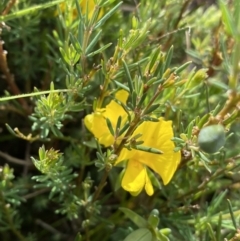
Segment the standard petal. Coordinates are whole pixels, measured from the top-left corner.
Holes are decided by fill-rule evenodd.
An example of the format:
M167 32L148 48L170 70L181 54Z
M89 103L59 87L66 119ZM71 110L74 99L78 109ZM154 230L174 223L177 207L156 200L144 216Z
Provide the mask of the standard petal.
M145 165L143 165L137 161L133 160L129 160L127 165L125 173L122 180L122 187L127 191L133 194L134 195L136 195L140 193L145 185L146 179L146 170L144 166Z
M131 159L135 154L135 150L129 151L128 149L124 148L123 148L115 163L115 165L116 165L121 162L124 161Z
M93 133L94 137L98 139L99 143L107 147L108 146L112 145L114 141L114 137L111 134L107 126L106 121L106 120L102 114L97 112L92 114L87 115L84 119L84 123L88 130Z
M125 122L127 118L127 114L124 109L123 109L121 105L120 105L116 102L113 100L106 106L106 110L103 115L107 118L111 120L111 122L114 127L117 125L117 121L120 115L122 118L122 124L125 123ZM121 91L116 92L115 97L124 104L126 104L127 99L129 94L128 93L128 92L124 90L119 90Z
M129 93L125 90L122 89L122 90L117 91L115 95L115 98L122 102L124 104L126 104L127 98L128 100Z
M107 118L110 120L113 127L115 130L117 123L117 121L120 115L122 118L122 126L123 126L127 118L127 114L124 110L119 104L114 101L112 101L104 108L98 109L93 113L85 117L84 120L85 125L89 131L91 131L95 137L96 138L98 139L99 143L107 147L108 146L112 145L114 142L114 138L111 134L107 126L106 119ZM125 104L128 97L128 92L124 90L120 90L115 95L117 99L118 99Z

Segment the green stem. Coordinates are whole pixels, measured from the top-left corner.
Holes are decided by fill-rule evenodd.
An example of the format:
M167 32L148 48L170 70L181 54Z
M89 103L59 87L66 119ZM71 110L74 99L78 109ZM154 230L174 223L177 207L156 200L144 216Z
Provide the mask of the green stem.
M97 200L102 190L106 184L106 182L108 175L109 171L105 170L104 174L100 182L94 195L92 201L92 203Z
M70 92L73 90L69 89L61 89L59 90L55 90L41 91L32 93L22 94L11 96L4 97L0 97L0 102L16 99L21 98L31 97L41 95L53 93Z

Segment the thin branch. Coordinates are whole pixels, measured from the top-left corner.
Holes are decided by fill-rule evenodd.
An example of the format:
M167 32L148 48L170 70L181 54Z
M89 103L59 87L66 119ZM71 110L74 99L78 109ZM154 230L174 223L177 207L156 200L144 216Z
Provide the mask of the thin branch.
M4 10L1 15L3 16L8 14L11 9L15 4L17 1L16 0L13 0L9 1L9 2Z
M31 166L34 165L30 162L28 162L24 160L13 157L8 154L1 151L0 152L0 156L2 157L9 162L16 164L22 165L25 166Z
M41 194L48 192L52 189L48 188L43 188L45 189L41 189L34 192L26 195L22 197L24 198L22 199L30 199L40 195Z
M36 224L40 225L41 227L47 230L51 233L58 235L60 235L60 236L65 238L68 237L67 235L60 232L56 229L50 225L43 221L39 219L36 219Z

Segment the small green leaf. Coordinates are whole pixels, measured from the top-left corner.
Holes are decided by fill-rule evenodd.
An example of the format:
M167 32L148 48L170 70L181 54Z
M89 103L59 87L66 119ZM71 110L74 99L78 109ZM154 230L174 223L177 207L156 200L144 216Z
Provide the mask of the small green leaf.
M152 236L151 232L147 229L146 228L142 228L134 231L125 238L124 241L152 241Z
M107 117L106 120L107 126L112 136L115 136L115 133L111 122Z
M38 10L42 10L51 7L60 3L64 1L65 0L57 0L55 1L50 1L44 4L35 5L35 6L20 10L16 12L6 15L4 15L0 16L0 22L6 22L6 21L21 17L21 16L28 15L37 11Z
M164 71L165 69L165 71L169 68L173 53L173 47L172 45L167 53L165 60Z
M148 224L146 220L136 213L132 211L131 210L126 208L120 207L119 209L134 223L140 228L145 228L149 225Z
M87 54L91 51L98 41L101 35L102 31L101 29L95 36L89 44L87 48L86 49L86 54Z
M144 113L145 114L152 114L155 110L159 108L160 104L154 104L148 108Z
M120 131L122 121L122 117L120 115L118 118L116 127L115 132L118 133L119 129Z
M190 61L185 63L179 67L174 71L176 75L180 74L183 70L187 68L192 62L193 61Z
M156 154L162 154L164 153L160 150L155 148L139 145L135 145L137 146L131 146L132 149L134 149L142 151L151 153Z
M123 59L123 65L125 72L128 83L129 88L131 93L133 92L133 81L131 76L130 73L129 69L125 61Z
M94 30L100 27L104 24L106 20L112 16L122 4L123 3L122 1L120 2L105 14L96 24L93 29Z
M88 54L87 57L91 57L97 54L102 52L110 46L113 44L111 43L109 43L103 46L99 49L95 51Z
M122 128L119 132L120 133L118 133L120 137L130 126L129 122L127 122Z

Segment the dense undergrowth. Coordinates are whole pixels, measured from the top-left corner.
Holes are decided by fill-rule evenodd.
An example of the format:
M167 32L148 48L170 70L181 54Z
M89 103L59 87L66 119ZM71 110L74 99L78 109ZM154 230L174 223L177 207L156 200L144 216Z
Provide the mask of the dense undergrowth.
M239 226L240 208L239 196L240 182L239 130L240 100L239 76L240 44L240 1L150 0L81 0L1 0L0 5L0 232L0 241L18 240L25 241L46 240L60 241L64 240L109 241L121 240L204 241L240 240Z

